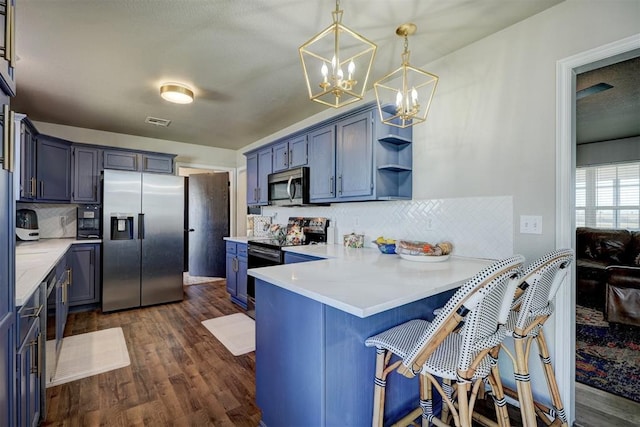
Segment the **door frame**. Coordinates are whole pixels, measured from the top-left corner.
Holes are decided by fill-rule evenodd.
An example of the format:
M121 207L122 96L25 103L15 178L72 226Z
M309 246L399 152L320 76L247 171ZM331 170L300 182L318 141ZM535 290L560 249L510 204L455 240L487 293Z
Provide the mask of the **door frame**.
M640 33L557 61L556 68L556 248L575 247L575 179L574 172L576 164L575 96L576 86L576 69L618 55L640 48ZM573 262L571 271L567 279L571 285L560 288L556 297L556 304L560 309L555 311L554 321L555 339L554 360L556 376L562 399L570 422L575 419L575 264ZM571 327L560 327L560 325L571 325Z
M188 168L199 169L214 172L228 172L230 185L229 187L230 221L230 236L235 236L237 228L236 218L237 194L237 168L215 166L183 162L176 162L175 174L179 176L179 168Z

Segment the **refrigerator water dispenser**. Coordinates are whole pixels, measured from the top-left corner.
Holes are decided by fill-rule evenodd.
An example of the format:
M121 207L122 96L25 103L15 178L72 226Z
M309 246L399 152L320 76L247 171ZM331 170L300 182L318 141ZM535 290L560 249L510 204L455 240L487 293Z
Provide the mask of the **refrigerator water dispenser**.
M124 215L112 214L110 217L110 236L111 240L133 240L133 221L134 217L130 214Z

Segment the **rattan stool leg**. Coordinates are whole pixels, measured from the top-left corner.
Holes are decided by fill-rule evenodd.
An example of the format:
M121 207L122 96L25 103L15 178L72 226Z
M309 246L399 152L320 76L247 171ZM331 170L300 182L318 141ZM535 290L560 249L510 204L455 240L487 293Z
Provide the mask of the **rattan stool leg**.
M535 412L534 403L528 367L528 359L530 338L524 337L514 337L514 343L516 358L514 369L514 375L516 383L522 419L524 427L536 427L537 424Z
M372 423L372 427L382 427L384 419L384 408L386 384L386 376L385 369L388 362L387 351L381 348L376 348L376 362L374 386L374 399Z
M557 418L561 420L563 427L568 427L568 423L560 395L551 361L543 332L541 329L537 337L537 341L541 362L543 363L543 367L551 399Z

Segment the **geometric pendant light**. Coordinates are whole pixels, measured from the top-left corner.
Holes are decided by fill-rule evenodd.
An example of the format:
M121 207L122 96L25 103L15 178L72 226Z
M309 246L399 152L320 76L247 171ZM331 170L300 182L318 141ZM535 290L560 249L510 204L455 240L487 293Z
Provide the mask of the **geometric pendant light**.
M417 28L415 24L407 23L397 27L396 34L404 38L404 50L402 54L402 63L400 67L373 84L381 118L384 123L401 128L405 128L425 121L427 116L438 81L438 76L411 66L409 62L410 52L408 48L408 36L414 34Z
M299 51L308 91L309 98L316 102L336 108L358 101L363 99L365 90L377 48L375 44L348 28L342 24L342 11L339 6L339 1L336 1L336 10L332 12L333 22L330 26L309 40L300 47Z

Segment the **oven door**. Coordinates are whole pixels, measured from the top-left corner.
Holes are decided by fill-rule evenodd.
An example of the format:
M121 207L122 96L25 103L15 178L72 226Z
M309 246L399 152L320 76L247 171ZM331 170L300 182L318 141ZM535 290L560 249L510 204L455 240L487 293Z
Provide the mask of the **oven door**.
M284 264L284 258L283 253L279 247L272 247L260 246L255 244L249 243L248 248L248 255L247 266L250 269ZM255 318L255 278L249 274L247 280L247 313L250 317Z

